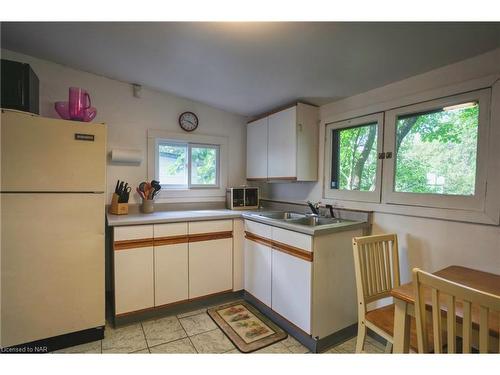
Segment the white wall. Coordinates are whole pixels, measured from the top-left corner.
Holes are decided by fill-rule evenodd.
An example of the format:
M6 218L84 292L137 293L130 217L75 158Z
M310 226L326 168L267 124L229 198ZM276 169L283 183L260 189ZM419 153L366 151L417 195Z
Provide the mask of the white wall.
M434 271L452 264L468 266L489 272L500 273L500 226L465 223L376 212L374 212L373 233L396 232L400 238L402 278L407 282L410 278L410 270L417 266L429 271ZM324 124L328 119L339 117L349 118L360 112L368 114L389 108L394 102L406 97L417 96L421 93L470 80L500 73L500 48L488 53L420 75L413 77L364 93L322 106L319 113L321 118L319 159L320 176L323 176L323 164L324 152L323 148ZM336 203L322 197L323 179L314 183L282 183L268 184L267 191L268 198L280 200L295 201L311 200L326 203ZM347 208L359 208L355 203L350 204L345 201L341 205ZM500 138L496 144L500 145Z
M133 98L131 85L29 56L2 49L2 58L29 63L40 80L40 104L42 116L59 118L54 109L54 102L68 100L68 88L72 86L81 87L90 92L93 106L97 107L97 116L94 122L105 122L108 128L108 151L113 148L123 148L140 149L143 153L143 161L140 166L107 164L107 190L109 203L117 179L125 180L134 187L147 178L147 129L160 129L178 132L183 132L178 125L178 115L185 111L193 111L198 115L200 123L195 133L228 137L228 186L240 185L245 182L246 118L232 114L188 99L182 98L166 93L143 88L141 98ZM133 200L138 203L138 196L134 194Z

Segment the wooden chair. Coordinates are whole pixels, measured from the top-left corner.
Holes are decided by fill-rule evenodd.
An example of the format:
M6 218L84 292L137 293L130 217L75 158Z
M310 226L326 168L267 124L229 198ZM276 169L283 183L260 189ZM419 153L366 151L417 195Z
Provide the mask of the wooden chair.
M479 309L479 353L490 353L490 328L488 323L490 314L500 314L500 296L491 294L456 283L414 268L413 273L413 282L415 290L415 310L417 330L418 348L419 353L429 353L428 341L433 342L436 353L441 353L443 333L442 318L446 307L447 353L456 353L456 335L457 329L456 308L462 308L463 316L461 320L462 330L462 353L470 353L473 338L472 325L471 319L475 309ZM427 330L422 328L427 326L426 318L427 314L423 288L430 288L432 304L432 315L433 337L429 339ZM500 329L495 326L495 330ZM500 343L498 351L500 352Z
M387 340L386 353L392 350L393 337L394 305L385 306L367 312L367 304L389 297L392 288L400 286L400 279L398 249L398 243L396 234L384 234L353 238L353 248L358 304L358 332L356 348L356 353L362 353L368 328Z

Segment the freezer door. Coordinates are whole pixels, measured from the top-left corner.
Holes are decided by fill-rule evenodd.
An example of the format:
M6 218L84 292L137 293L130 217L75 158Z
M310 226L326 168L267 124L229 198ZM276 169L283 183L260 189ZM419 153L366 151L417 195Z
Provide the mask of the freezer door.
M45 192L53 191L64 192L101 192L105 190L106 138L106 127L102 124L94 124L45 118L21 112L2 110L1 121L1 191L20 192L24 191Z
M105 325L104 234L104 194L27 194L1 193L0 197L2 206L1 215L1 339L0 346L4 347L24 343Z

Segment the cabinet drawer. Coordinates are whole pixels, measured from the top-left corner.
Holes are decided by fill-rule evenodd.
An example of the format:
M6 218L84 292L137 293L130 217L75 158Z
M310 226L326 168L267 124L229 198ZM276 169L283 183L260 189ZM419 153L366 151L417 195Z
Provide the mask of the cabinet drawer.
M300 249L310 252L312 252L312 237L308 235L280 228L272 227L272 240L281 243Z
M189 222L189 234L200 234L204 233L225 232L232 231L233 227L233 223L231 219L229 220L223 220L203 221Z
M122 226L114 228L114 241L120 241L142 239L149 239L153 238L153 225L137 225L135 226Z
M272 238L272 227L268 225L263 224L249 220L245 220L245 231L249 232L258 236L270 239Z
M153 307L154 303L153 247L145 247L143 248L136 248L125 250L115 251L114 257L115 295L115 310L116 314L120 314L144 309Z
M186 235L188 232L188 222L181 222L179 223L154 224L154 238L168 237L175 236Z

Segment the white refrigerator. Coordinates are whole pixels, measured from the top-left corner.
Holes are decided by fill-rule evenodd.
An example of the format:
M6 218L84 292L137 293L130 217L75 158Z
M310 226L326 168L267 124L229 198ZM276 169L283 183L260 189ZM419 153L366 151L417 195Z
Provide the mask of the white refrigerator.
M45 118L32 114L2 109L0 126L1 130L1 191L0 198L1 220L1 289L0 344L2 348L58 337L75 337L81 332L84 336L103 329L105 322L105 248L104 244L105 228L106 128L104 124L93 124Z

